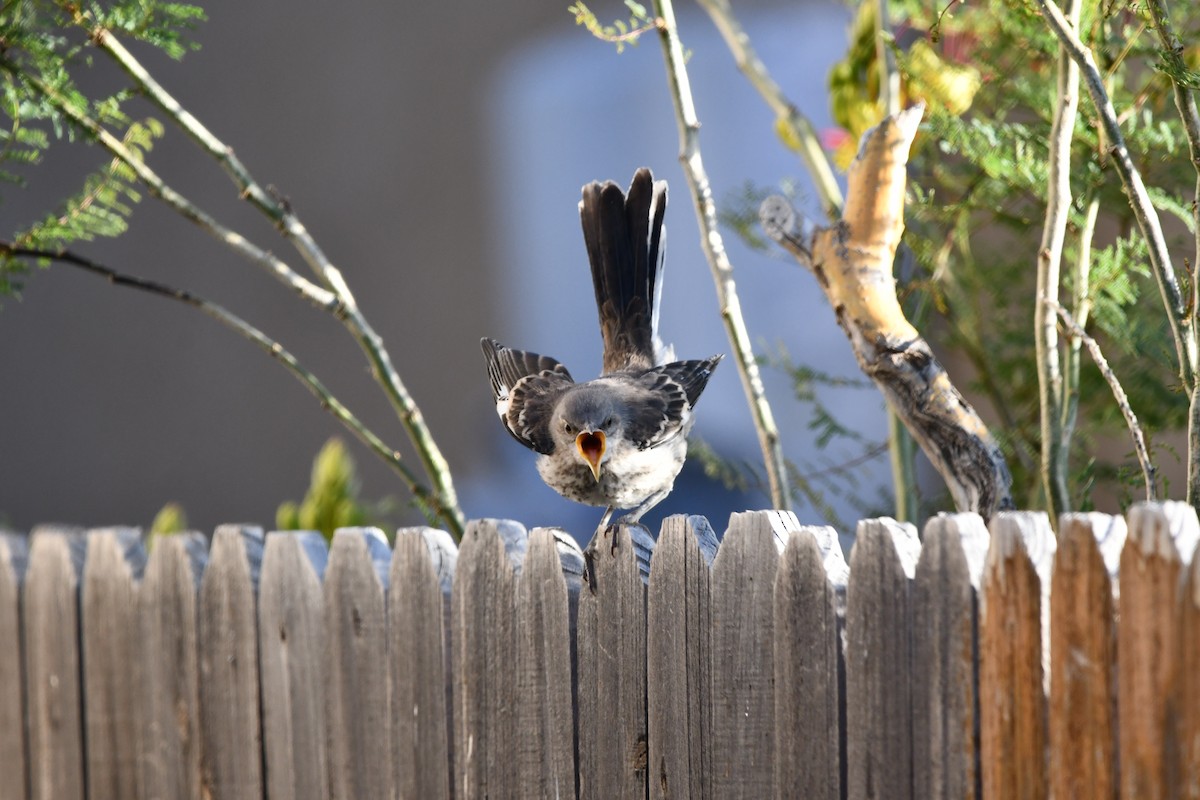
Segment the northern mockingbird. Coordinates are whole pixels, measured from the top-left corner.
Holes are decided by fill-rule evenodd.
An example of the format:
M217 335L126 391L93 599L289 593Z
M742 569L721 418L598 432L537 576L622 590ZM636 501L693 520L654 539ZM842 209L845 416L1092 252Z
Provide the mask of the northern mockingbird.
M612 181L584 185L579 210L593 279L604 350L602 376L583 383L575 383L565 366L553 358L508 348L487 337L481 341L498 415L511 436L538 454L537 468L545 483L565 497L584 504L607 507L597 529L605 529L615 509L633 509L618 521L633 524L668 495L684 463L694 407L722 355L702 360L673 361L656 338L663 262L663 223L667 197L666 181L655 182L649 169L637 170L627 195Z

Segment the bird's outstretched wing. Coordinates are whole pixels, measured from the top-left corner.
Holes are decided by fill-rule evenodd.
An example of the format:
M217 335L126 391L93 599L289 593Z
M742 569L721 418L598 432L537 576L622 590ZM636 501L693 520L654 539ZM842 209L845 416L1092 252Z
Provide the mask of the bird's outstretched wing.
M671 439L680 433L690 418L692 409L706 385L721 356L715 356L704 360L680 361L652 368L641 373L629 375L624 391L627 395L626 406L629 410L626 432L631 441L640 449L652 448Z
M508 431L518 442L541 454L549 454L555 449L549 426L557 401L574 383L566 367L554 359L534 353L508 348L489 338L483 338L481 342L498 415Z

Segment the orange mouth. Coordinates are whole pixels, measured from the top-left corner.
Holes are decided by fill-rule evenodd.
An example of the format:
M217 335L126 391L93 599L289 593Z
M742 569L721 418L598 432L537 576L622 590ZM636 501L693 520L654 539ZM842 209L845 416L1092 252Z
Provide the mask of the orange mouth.
M591 432L583 431L576 438L576 447L580 454L589 465L596 481L600 481L601 461L606 449L605 434L601 431Z

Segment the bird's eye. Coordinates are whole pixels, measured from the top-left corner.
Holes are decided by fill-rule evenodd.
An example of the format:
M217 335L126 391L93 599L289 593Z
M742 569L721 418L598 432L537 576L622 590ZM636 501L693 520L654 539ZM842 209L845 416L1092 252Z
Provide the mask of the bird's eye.
M569 435L573 435L576 431L575 427L571 424L567 422L564 422L564 428L565 432Z
M610 417L606 418L602 426L606 431L612 428L614 424L614 418L610 416Z

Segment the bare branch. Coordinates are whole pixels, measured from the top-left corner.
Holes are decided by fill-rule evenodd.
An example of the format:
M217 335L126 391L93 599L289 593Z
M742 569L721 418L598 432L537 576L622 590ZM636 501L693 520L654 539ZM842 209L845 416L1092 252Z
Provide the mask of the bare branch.
M1064 326L1074 336L1084 343L1101 373L1107 382L1120 410L1126 421L1143 474L1146 490L1146 500L1151 501L1156 499L1157 490L1156 481L1157 471L1150 459L1143 432L1125 393L1117 377L1108 363L1095 339L1086 333L1064 308L1050 298L1042 298L1042 303L1055 311Z
M774 507L785 510L790 508L791 502L787 486L787 470L779 434L765 391L741 310L732 268L718 228L716 208L708 178L705 171L698 143L699 123L695 109L671 0L654 0L655 14L662 20L659 30L680 138L680 158L692 195L701 235L701 244L713 276L722 317L752 414L763 455Z
M453 518L448 509L441 506L439 498L420 482L416 475L405 466L399 452L387 445L338 400L320 380L280 344L246 321L219 305L188 291L119 271L66 249L52 250L21 247L0 240L0 252L14 257L46 260L75 267L105 278L112 284L135 289L190 305L256 345L282 365L316 397L324 408L373 451L400 477L421 506L449 524ZM462 530L452 532L460 539Z
M1037 295L1058 302L1063 248L1071 208L1070 161L1071 145L1078 107L1079 68L1070 58L1065 44L1059 44L1056 88L1056 100L1048 149L1047 205L1041 242L1036 259ZM1039 393L1039 407L1041 442L1041 477L1052 521L1071 509L1067 481L1069 438L1064 436L1063 411L1065 399L1057 332L1054 316L1047 304L1037 303L1034 310L1034 334ZM1081 5L1080 0L1067 0L1068 21L1073 29L1078 27Z

